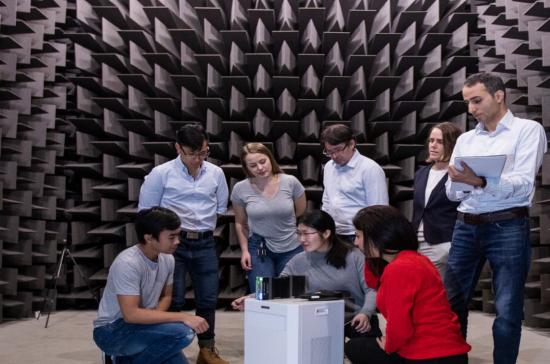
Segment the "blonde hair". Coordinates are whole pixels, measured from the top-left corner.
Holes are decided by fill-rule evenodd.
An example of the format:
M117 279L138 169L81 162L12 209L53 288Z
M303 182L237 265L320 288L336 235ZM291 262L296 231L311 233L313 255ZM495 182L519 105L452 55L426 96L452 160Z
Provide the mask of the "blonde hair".
M270 161L272 168L272 172L275 176L275 174L283 173L283 172L271 152L266 146L261 143L249 143L244 145L241 152L241 164L244 172L248 178L254 177L252 173L248 169L245 159L247 155L257 153L262 154L268 157Z

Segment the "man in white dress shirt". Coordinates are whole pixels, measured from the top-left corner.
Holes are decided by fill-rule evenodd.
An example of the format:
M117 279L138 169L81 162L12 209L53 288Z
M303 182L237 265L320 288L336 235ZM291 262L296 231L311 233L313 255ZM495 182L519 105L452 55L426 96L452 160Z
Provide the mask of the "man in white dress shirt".
M337 235L352 245L355 237L355 229L352 223L353 218L360 209L373 205L388 205L388 192L385 173L381 167L373 160L360 154L356 149L356 141L351 128L342 124L334 124L325 128L321 135L321 143L324 149L323 153L332 159L324 167L324 191L322 199L322 209L331 215L335 221Z
M529 269L531 253L528 209L533 198L535 178L542 163L543 154L547 151L547 142L544 128L537 122L514 116L507 106L505 86L500 77L489 73L477 73L466 80L462 92L469 111L478 121L477 126L459 137L452 155L449 168L449 179L446 185L449 200L460 201L445 278L445 284L452 308L458 314L465 336L467 325L467 306L486 260L491 264L496 316L493 326L494 349L493 353L494 363L499 364L515 363L518 355L523 314L524 286ZM455 165L456 157L506 155L505 167L500 177L492 178L477 175L465 164ZM462 182L475 187L471 192L452 192L451 182Z

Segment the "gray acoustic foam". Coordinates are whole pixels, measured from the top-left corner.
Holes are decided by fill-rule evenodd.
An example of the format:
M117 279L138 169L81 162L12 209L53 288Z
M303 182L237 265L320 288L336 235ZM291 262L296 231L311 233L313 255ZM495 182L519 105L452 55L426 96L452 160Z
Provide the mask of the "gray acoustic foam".
M0 320L31 316L33 311L41 308L47 280L53 272L57 258L57 246L66 238L67 223L64 219L65 211L73 205L74 194L67 189L68 174L63 170L63 166L74 152L74 139L75 127L67 121L68 109L73 108L72 95L75 91L75 85L68 79L74 75L72 61L66 57L72 47L69 39L60 28L71 26L67 14L75 11L63 0L39 1L25 1L5 0L0 5L0 199ZM98 78L82 77L81 82L92 88L97 86ZM64 274L59 283L61 288L68 288ZM72 274L71 268L66 273Z
M381 0L40 0L0 2L0 251L0 304L4 318L27 316L39 306L69 227L74 252L85 273L99 288L105 283L107 269L118 252L136 241L131 221L136 212L140 183L153 167L174 158L175 130L190 122L202 122L210 138L211 160L225 171L230 187L245 176L240 167L240 147L249 141L263 142L271 149L285 172L298 176L305 186L309 209L319 207L322 193L321 166L326 160L318 141L322 128L335 122L350 125L357 133L358 149L381 164L388 179L391 202L408 216L412 214L412 184L415 168L425 157L423 144L434 123L449 120L466 129L473 126L461 97L462 84L468 75L481 69L497 72L506 79L513 111L549 126L550 8L548 1ZM546 158L532 210L534 260L529 289L526 324L549 325L549 199L545 185L550 184L550 158ZM221 253L221 302L243 294L246 284L239 266L239 252L231 208L215 230ZM83 280L69 265L60 279L58 299L64 303L91 302ZM490 308L490 293L485 286L476 300Z

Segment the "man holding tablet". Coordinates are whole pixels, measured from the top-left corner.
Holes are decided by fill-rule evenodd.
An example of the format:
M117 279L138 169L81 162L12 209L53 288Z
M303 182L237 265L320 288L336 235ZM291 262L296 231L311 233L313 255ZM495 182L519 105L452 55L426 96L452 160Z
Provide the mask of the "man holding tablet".
M486 260L491 264L496 316L493 326L494 349L493 356L495 364L515 363L518 355L523 315L524 286L529 269L531 255L528 208L533 198L535 178L542 163L543 155L547 150L547 142L544 128L537 122L514 116L507 106L505 86L501 78L489 73L477 73L466 79L462 92L469 111L478 121L477 126L459 137L452 155L448 181L446 185L449 200L460 201L445 278L445 284L451 305L459 317L464 335L467 327L467 306ZM455 165L458 157L507 155L504 169L499 177L478 176L465 162ZM450 186L457 182L472 186L471 191L458 191Z

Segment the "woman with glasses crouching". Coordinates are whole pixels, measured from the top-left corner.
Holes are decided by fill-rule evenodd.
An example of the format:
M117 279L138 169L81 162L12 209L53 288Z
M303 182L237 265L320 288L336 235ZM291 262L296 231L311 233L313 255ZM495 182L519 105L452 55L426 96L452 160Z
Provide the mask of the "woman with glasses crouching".
M375 310L376 295L374 290L366 285L364 275L364 256L359 250L344 242L336 236L335 223L331 216L323 211L316 210L306 213L299 220L297 234L304 251L296 255L287 263L280 276L290 276L301 275L306 276L307 291L327 290L348 292L350 296L345 298L346 319L345 334L348 337L371 336L376 337L381 335ZM232 304L234 309L243 310L245 296L234 300Z

